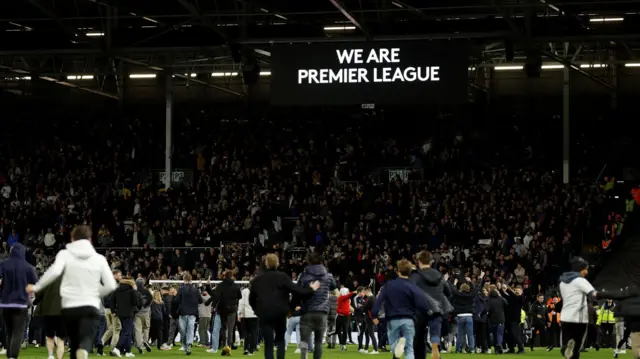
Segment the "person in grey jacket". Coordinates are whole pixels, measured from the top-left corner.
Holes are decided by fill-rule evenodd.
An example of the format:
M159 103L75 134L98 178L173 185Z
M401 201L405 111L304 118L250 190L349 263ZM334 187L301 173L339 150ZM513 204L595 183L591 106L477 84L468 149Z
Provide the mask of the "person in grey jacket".
M302 301L300 327L301 336L300 347L302 359L306 359L312 334L313 332L315 341L314 359L321 359L322 353L322 343L324 334L327 328L327 316L329 313L329 292L337 288L336 282L332 275L328 273L326 269L322 263L323 259L321 255L311 251L307 256L307 267L298 282L302 287L307 287L314 282L319 282L320 286L311 297Z
M334 333L331 335L327 334L327 338L326 340L329 349L334 349L336 341L336 327L337 305L337 298L339 295L339 291L336 287L330 294L329 299L329 312L327 318L327 333Z
M453 307L447 298L451 296L451 290L445 279L441 273L435 269L431 268L431 264L433 260L430 252L424 250L417 254L417 269L412 272L409 279L421 289L425 294L430 303L430 307L434 310L428 316L423 313L419 313L416 319L416 338L425 338L427 329L429 327L429 333L433 359L439 359L439 349L443 316L453 311ZM416 359L425 359L427 353L424 341L419 340L415 342L414 351Z
M202 298L203 302L199 304L198 308L199 316L198 326L199 338L199 344L202 346L209 346L208 330L211 322L211 304L207 305L207 302L210 298L208 291L204 290L202 292Z
M150 307L153 300L152 294L146 286L144 278L138 278L136 281L137 290L141 297L141 305L138 311L135 315L134 324L134 336L135 344L141 355L143 346L149 353L151 351L151 347L149 343L149 334L151 321L150 318Z

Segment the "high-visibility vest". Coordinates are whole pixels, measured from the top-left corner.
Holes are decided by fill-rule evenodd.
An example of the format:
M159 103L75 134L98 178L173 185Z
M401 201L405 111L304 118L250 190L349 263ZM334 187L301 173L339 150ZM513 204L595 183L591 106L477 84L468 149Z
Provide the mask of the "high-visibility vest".
M603 240L602 241L602 249L604 250L608 249L612 241L611 239L605 239Z
M605 324L615 324L616 320L613 311L612 312L613 307L604 307L604 306L597 312L598 318L596 324L596 325Z
M626 212L633 212L635 205L635 200L633 199L627 199L626 202Z
M556 313L553 309L548 315L549 323L553 323L554 322L554 318L555 316L555 321L559 324L561 321L561 313L557 312Z
M525 323L526 317L526 312L523 310L521 310L521 318L520 323L523 324Z

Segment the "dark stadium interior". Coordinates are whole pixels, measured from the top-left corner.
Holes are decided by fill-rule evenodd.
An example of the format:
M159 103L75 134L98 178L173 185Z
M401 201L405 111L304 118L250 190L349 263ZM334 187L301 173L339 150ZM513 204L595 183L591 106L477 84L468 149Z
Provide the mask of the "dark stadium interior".
M541 293L546 300L557 296L559 274L573 269L570 260L579 255L588 260L597 289L637 286L640 227L640 164L637 159L640 106L640 0L152 0L0 0L0 259L8 259L13 243L23 243L40 276L51 264L79 224L93 229L93 245L124 275L171 284L182 282L184 273L204 281L232 276L235 281L249 281L261 273L266 253L279 253L281 270L297 281L306 268L305 255L310 247L324 256L324 264L341 285L352 290L371 285L375 292L396 276L396 260L407 259L415 263L419 250L432 251L436 269L448 274L448 285L501 283L523 288L528 307ZM333 55L351 47L382 56L401 48L406 66L431 68L430 83L411 80L405 70L400 81L351 81L335 64L311 63L329 53ZM329 81L301 87L300 70L329 69ZM462 67L453 81L446 71L447 65ZM294 80L283 85L284 71Z

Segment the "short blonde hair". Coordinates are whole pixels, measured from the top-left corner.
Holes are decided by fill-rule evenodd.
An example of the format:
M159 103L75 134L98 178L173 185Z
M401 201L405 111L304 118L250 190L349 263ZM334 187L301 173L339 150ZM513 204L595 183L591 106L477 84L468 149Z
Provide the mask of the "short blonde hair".
M276 254L271 253L267 255L265 259L265 265L267 269L274 270L278 268L279 264L279 259Z
M412 265L407 259L403 259L397 262L397 270L401 276L409 276L412 270Z
M470 292L470 287L467 283L463 283L460 287L460 291L463 292Z

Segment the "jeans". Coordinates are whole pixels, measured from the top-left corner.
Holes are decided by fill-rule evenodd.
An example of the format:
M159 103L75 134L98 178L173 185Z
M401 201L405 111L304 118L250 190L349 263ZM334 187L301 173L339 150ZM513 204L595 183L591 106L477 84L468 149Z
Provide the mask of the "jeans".
M288 319L287 326L287 328L285 336L285 347L289 347L288 346L291 341L291 337L293 333L294 329L296 333L296 338L297 348L299 348L300 340L301 342L300 327L300 316L293 316Z
M179 320L180 332L182 345L185 349L189 346L193 344L195 329L196 316L190 315L180 315Z
M28 342L29 336L29 330L31 322L32 316L31 314L27 314L25 326L24 335L24 341L27 342Z
M389 341L391 345L391 350L393 353L398 341L401 337L404 337L406 341L404 353L406 359L414 359L414 351L413 344L415 333L415 325L413 319L388 319L387 332Z
M291 341L291 336L294 330L296 331L296 343L298 350L300 347L301 337L300 326L300 322L301 316L293 316L288 319L287 324L287 329L285 335L285 347L287 347ZM311 340L309 344L309 350L313 350L313 340ZM312 335L313 337L313 332Z
M472 353L475 349L475 342L473 326L473 317L470 315L466 316L457 316L457 333L456 348L456 352L462 352L462 344L464 341L464 337L466 336L469 349Z
M441 343L443 318L440 314L429 318L427 324L429 329L430 343L439 345Z
M502 324L493 325L491 326L494 338L494 344L496 349L501 348L503 343L504 337L504 323L500 323Z
M134 318L132 317L127 318L123 317L119 318L121 325L121 329L118 341L116 347L123 354L131 352L131 348L133 339L134 323Z
M220 338L221 324L221 319L220 317L217 313L213 318L213 324L211 328L211 349L215 351L219 349Z
M97 325L97 327L95 340L95 344L98 348L98 346L102 346L102 338L104 335L106 331L107 324L106 317L104 316L100 316Z

